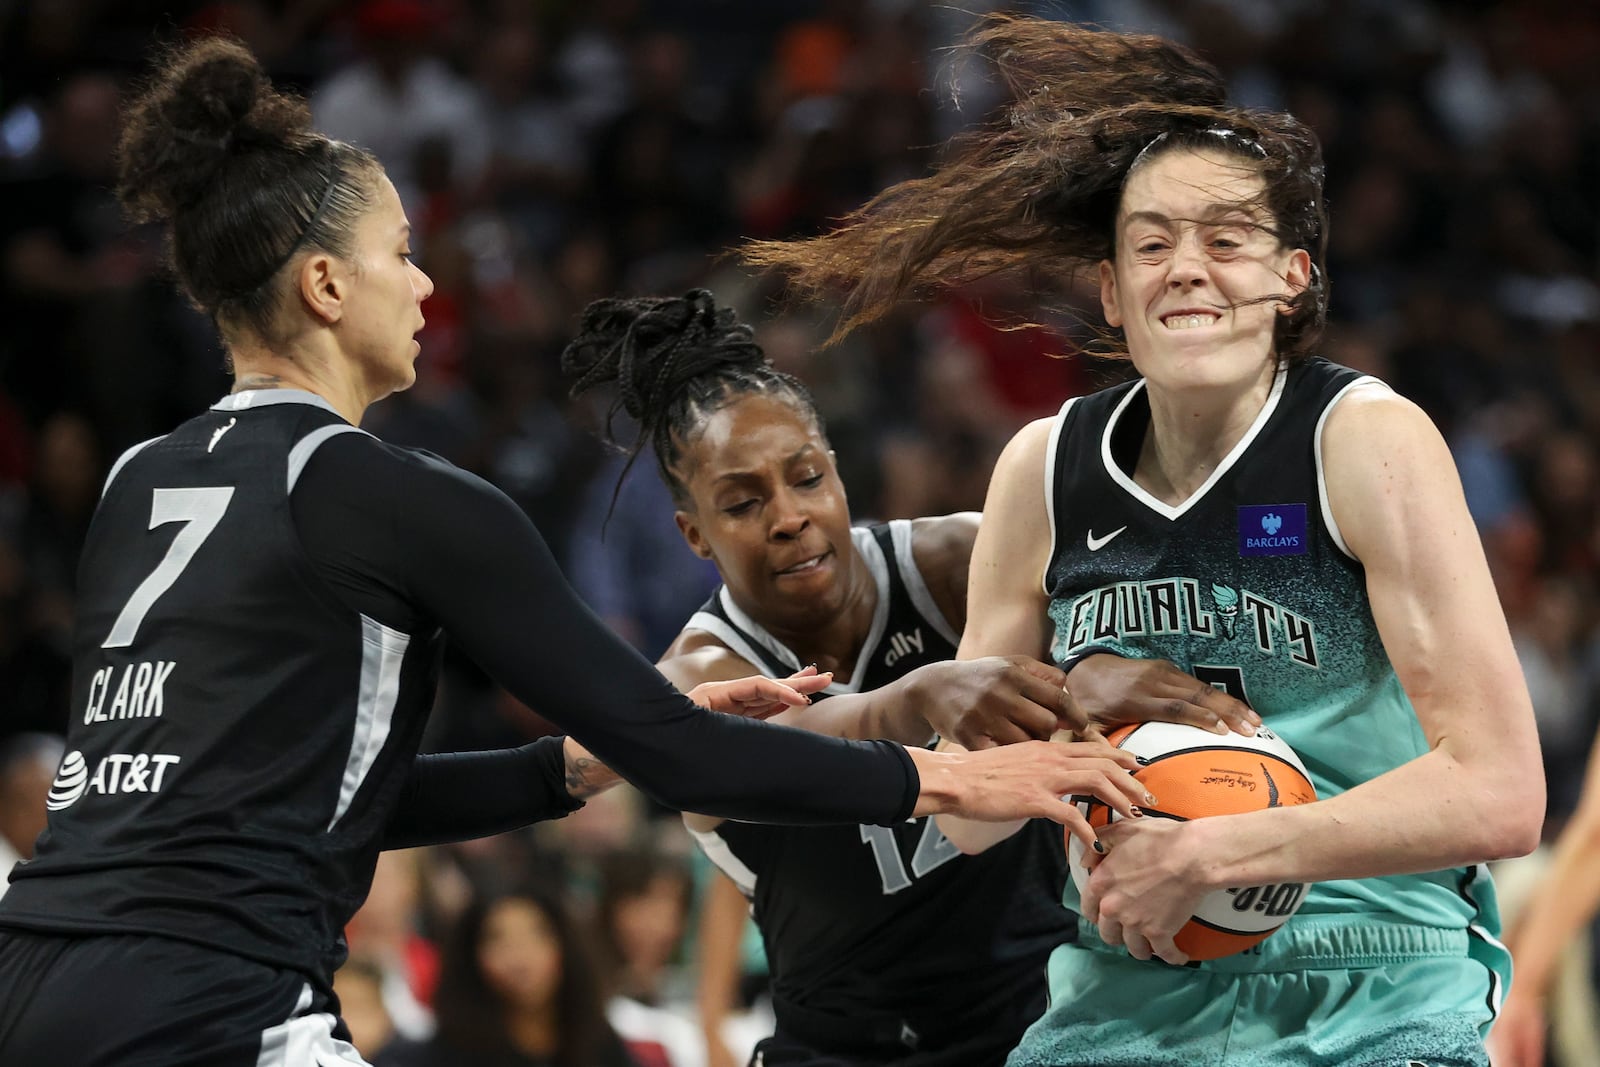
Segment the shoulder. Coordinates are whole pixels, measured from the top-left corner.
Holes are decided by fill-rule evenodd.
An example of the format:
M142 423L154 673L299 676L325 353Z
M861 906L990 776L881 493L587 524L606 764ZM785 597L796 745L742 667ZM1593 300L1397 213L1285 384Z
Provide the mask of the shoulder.
M1442 436L1432 421L1420 407L1376 379L1356 379L1349 382L1333 399L1325 415L1320 444L1329 462L1350 460L1359 463L1379 459L1383 462L1404 462L1410 457L1403 455L1384 456L1390 449L1415 445L1443 444Z
M1460 483L1449 448L1431 419L1414 403L1377 383L1344 392L1327 412L1317 448L1331 514L1354 556L1367 562L1373 553L1388 553L1395 538L1433 528L1436 521L1464 508Z
M705 682L738 679L762 673L757 667L735 652L714 635L704 630L684 628L657 662L657 667L681 692Z
M313 452L304 457L305 469L300 484L362 500L386 499L415 513L430 506L430 493L449 500L474 499L511 501L491 483L426 450L397 446L360 431L340 433L317 442Z
M974 546L977 538L981 517L981 512L960 512L936 517L927 517L911 520L912 562L933 595L941 612L959 628L965 617L966 586Z
M965 570L975 543L981 519L981 512L967 511L932 517L924 517L911 520L911 543L914 563L926 579L933 580L954 569Z

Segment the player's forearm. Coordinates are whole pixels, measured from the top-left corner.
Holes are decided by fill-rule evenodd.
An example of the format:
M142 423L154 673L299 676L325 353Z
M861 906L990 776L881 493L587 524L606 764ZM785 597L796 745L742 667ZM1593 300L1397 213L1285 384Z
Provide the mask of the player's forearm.
M1339 795L1315 803L1193 821L1200 880L1215 888L1286 881L1308 882L1443 870L1524 854L1536 846L1543 788L1531 797L1525 779L1519 783L1509 769L1486 766L1483 758L1465 764L1441 747Z
M384 836L383 848L391 849L448 843L506 832L542 820L562 817L581 806L581 798L571 794L564 784L562 738L544 738L519 748L471 752L420 755L414 760Z
M721 1039L722 1025L736 1008L741 967L740 943L748 918L748 906L741 892L724 874L713 874L700 915L701 927L698 940L700 972L697 994L700 1022L708 1041Z
M1590 922L1600 905L1600 821L1575 821L1562 833L1549 866L1540 879L1538 890L1523 906L1507 942L1516 963L1515 981L1519 991L1543 998L1555 974L1559 960L1574 936Z
M572 738L566 737L563 744L564 784L569 795L575 800L586 800L619 784L624 779Z
M787 710L770 720L823 735L856 740L888 740L911 746L925 745L933 735L930 726L916 708L914 675L909 675L871 692L836 695L808 706Z

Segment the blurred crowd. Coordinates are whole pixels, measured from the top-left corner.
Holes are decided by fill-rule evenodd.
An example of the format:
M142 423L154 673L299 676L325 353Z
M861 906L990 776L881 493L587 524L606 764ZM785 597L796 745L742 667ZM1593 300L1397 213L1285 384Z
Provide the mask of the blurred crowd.
M0 0L0 700L0 861L28 852L66 723L75 559L110 460L214 401L229 385L213 326L171 290L157 236L123 222L110 187L121 97L162 40L220 30L242 37L279 81L306 94L322 131L376 151L406 202L419 262L434 280L415 388L376 407L367 428L394 442L428 448L500 485L533 518L595 610L652 658L713 587L714 574L682 546L649 462L630 470L594 442L595 411L567 400L558 356L584 305L609 294L673 294L703 284L754 322L767 353L816 392L858 517L887 518L980 508L993 458L1018 426L1123 373L1081 351L1096 323L1051 278L1007 277L916 307L827 349L828 316L790 305L724 253L741 239L815 232L892 182L924 173L948 139L1001 103L983 65L952 47L985 4L899 0ZM1332 319L1323 354L1382 377L1426 409L1448 436L1487 547L1534 700L1549 776L1551 834L1573 807L1600 707L1600 12L1558 0L1043 0L1004 7L1187 41L1227 73L1239 103L1291 110L1318 130L1327 153ZM705 874L672 816L623 789L556 823L483 843L386 856L338 988L359 1045L381 1065L483 1062L681 1067L732 1062L693 1025L693 897ZM450 660L427 746L458 750L516 743L552 729L458 657ZM1048 329L1006 329L1026 316Z

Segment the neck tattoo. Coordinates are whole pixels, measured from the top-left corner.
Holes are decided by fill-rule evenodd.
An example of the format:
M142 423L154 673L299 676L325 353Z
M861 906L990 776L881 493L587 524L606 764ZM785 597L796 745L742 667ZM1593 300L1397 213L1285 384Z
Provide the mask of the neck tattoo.
M264 374L255 374L241 377L236 380L231 392L236 393L249 390L268 389L278 388L282 386L282 379L277 376Z

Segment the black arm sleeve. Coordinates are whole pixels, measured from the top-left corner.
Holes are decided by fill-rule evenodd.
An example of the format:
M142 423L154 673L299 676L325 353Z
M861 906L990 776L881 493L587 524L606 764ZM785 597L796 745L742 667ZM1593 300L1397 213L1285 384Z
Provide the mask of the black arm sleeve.
M447 843L506 832L536 821L563 817L583 805L565 790L564 737L547 737L515 749L419 755L412 763L395 814L387 826L382 848L395 849Z
M344 434L324 443L304 470L293 497L295 522L308 551L354 607L403 627L419 618L433 619L459 648L512 694L577 738L613 769L668 807L748 821L784 823L896 823L910 817L920 790L916 769L903 747L886 742L841 740L703 710L676 691L648 661L611 631L571 590L543 539L521 510L495 487L432 456L390 446L364 435ZM433 802L475 807L475 787ZM433 813L459 827L467 820ZM401 817L419 818L408 803ZM529 812L525 822L549 813Z

